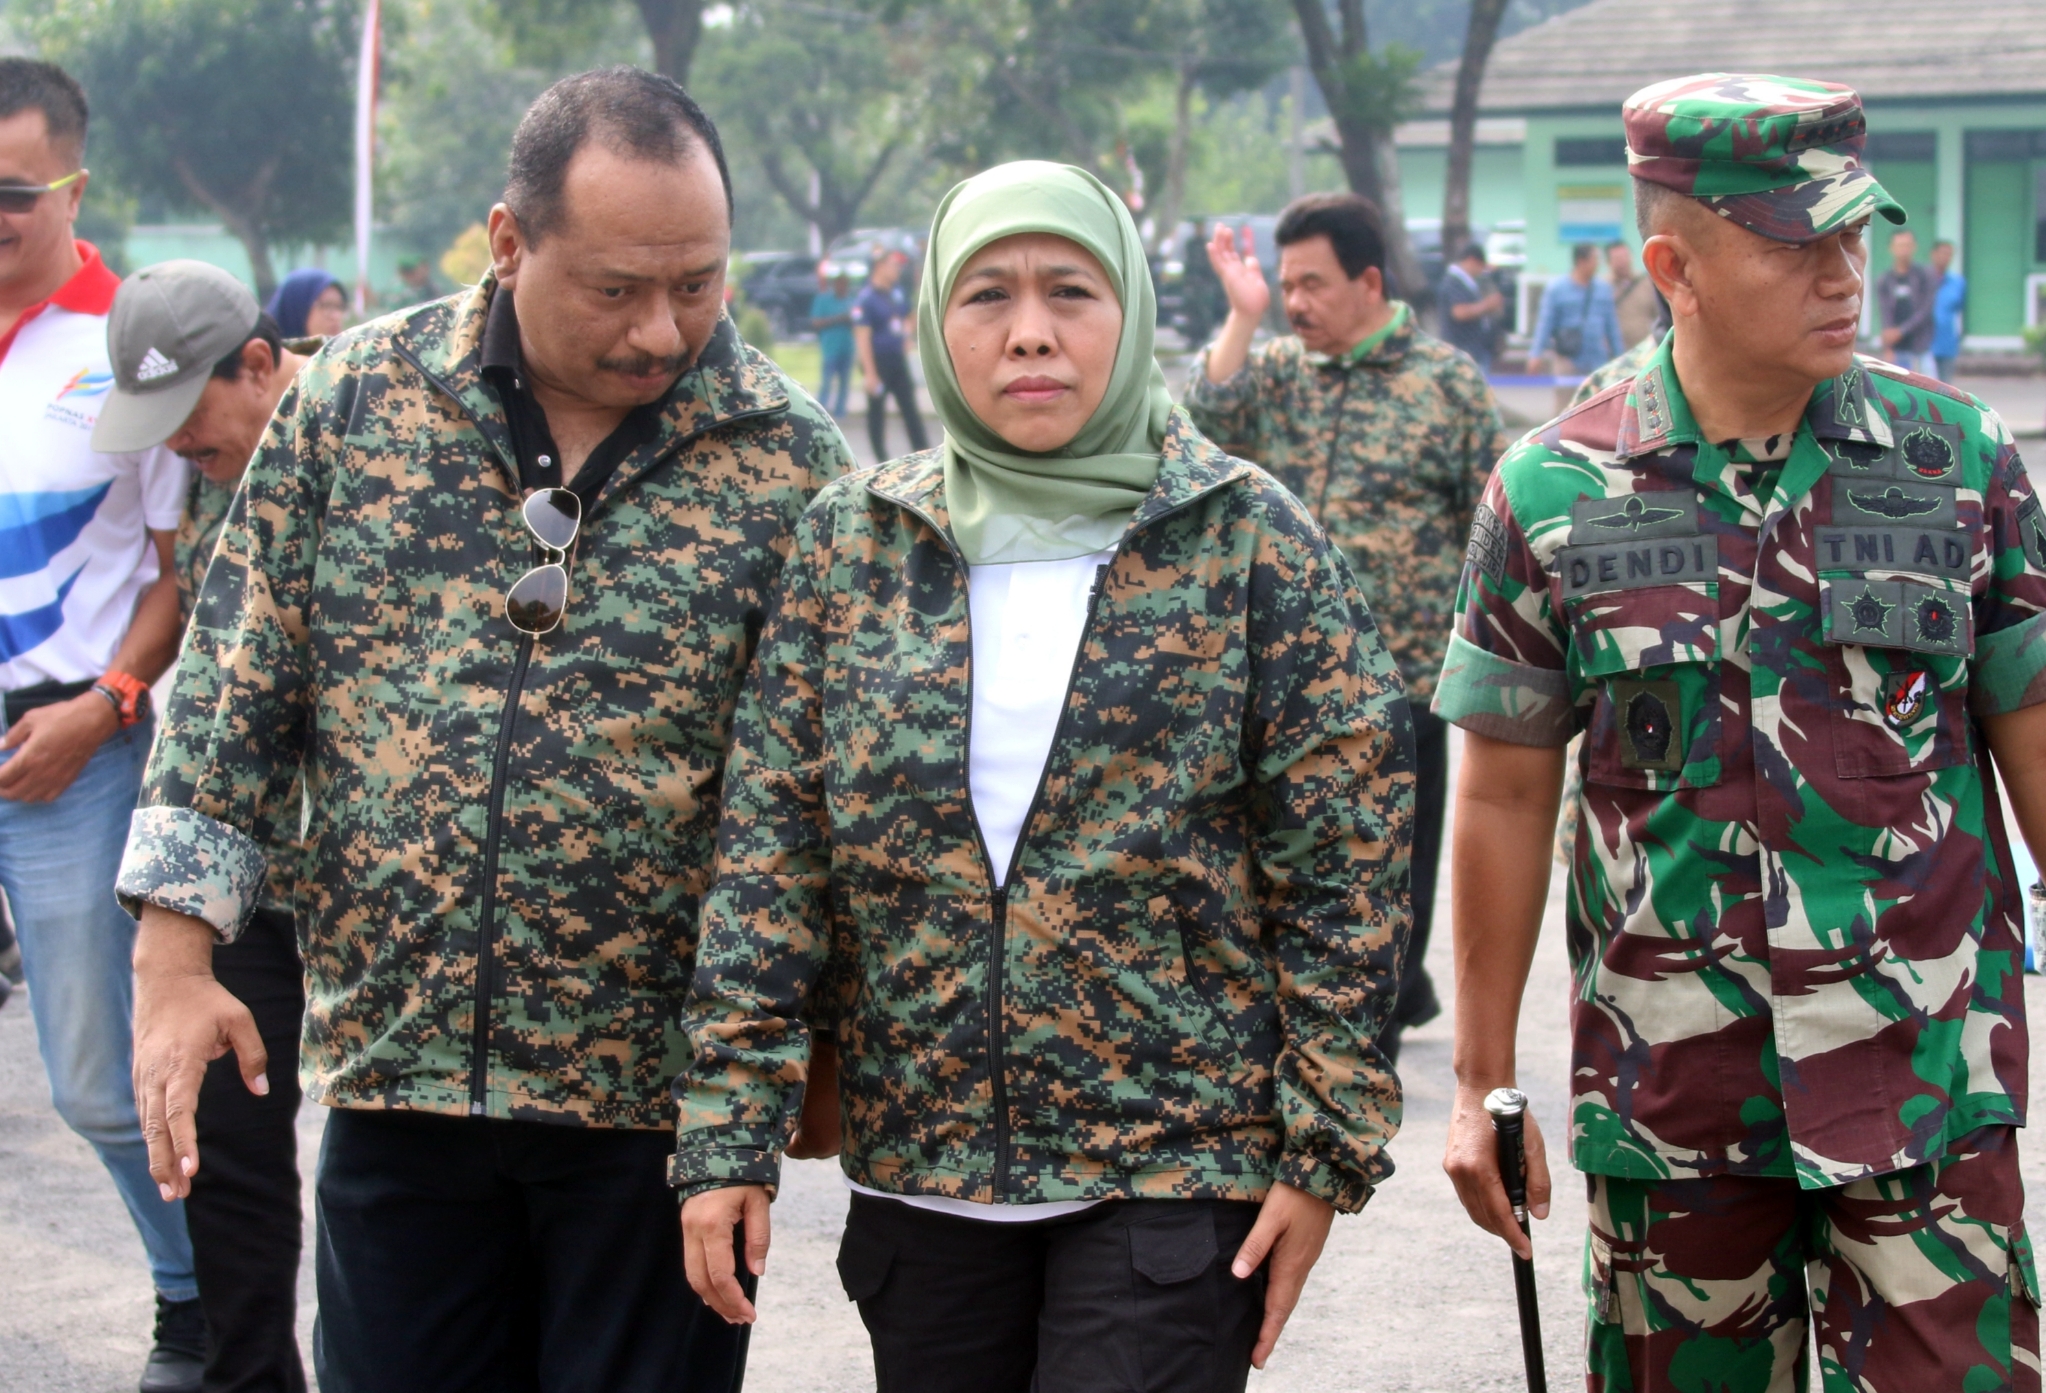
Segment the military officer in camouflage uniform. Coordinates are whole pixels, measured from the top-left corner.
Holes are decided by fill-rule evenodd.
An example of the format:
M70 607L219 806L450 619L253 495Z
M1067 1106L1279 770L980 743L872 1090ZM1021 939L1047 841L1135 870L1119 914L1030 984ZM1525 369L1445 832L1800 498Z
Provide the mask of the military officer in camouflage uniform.
M1542 912L1565 742L1583 732L1581 822L1570 866L1567 930L1575 981L1569 1150L1589 1184L1590 1389L1801 1389L1812 1326L1827 1390L2038 1389L2037 1281L2023 1220L2015 1141L2028 1087L2019 894L1992 770L2033 846L2046 835L2046 525L2006 426L1977 399L1855 353L1871 219L1903 213L1860 162L1865 120L1852 90L1816 81L1716 74L1659 83L1628 99L1624 116L1648 268L1672 307L1675 331L1641 372L1525 438L1504 457L1479 509L1436 709L1469 732L1456 819L1457 1093L1446 1164L1475 1220L1525 1250L1503 1200L1481 1098L1514 1078L1514 1026ZM1531 1196L1545 1212L1549 1170L1531 1130Z
M830 419L721 315L731 188L714 126L676 84L629 68L559 82L529 110L514 138L505 202L491 212L492 272L479 287L348 331L302 369L248 470L206 576L118 888L139 914L137 1076L157 1180L181 1194L207 1157L188 1120L205 1062L234 1049L245 1081L264 1092L267 1060L247 1010L208 975L213 943L239 935L264 894L261 813L303 768L306 832L294 905L308 988L301 1077L329 1113L318 1179L319 1385L330 1393L444 1393L453 1389L724 1390L735 1386L744 1343L686 1289L674 1202L665 1185L699 898L708 887L729 720L800 512L850 457Z
M1252 337L1267 308L1268 291L1252 251L1222 227L1206 250L1229 297L1230 316L1191 374L1185 405L1199 429L1231 453L1260 463L1302 500L1349 561L1414 704L1417 772L1412 872L1413 925L1398 1003L1380 1044L1396 1060L1402 1030L1437 1015L1437 997L1424 969L1446 792L1446 725L1426 709L1448 640L1463 543L1491 467L1508 442L1484 374L1469 356L1421 330L1409 306L1388 295L1378 210L1360 196L1321 194L1295 201L1277 224L1281 295L1293 332L1252 349Z

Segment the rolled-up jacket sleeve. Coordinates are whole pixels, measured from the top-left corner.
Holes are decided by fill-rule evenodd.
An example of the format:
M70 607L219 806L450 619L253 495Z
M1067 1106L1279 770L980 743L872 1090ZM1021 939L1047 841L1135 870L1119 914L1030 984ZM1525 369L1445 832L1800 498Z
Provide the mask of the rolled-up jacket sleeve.
M330 426L346 419L355 384L343 368L324 353L306 366L283 400L235 496L180 651L172 692L152 754L115 889L121 904L137 917L148 903L201 918L226 942L236 937L263 895L265 810L285 805L305 752L309 709L307 620L323 507L332 475Z

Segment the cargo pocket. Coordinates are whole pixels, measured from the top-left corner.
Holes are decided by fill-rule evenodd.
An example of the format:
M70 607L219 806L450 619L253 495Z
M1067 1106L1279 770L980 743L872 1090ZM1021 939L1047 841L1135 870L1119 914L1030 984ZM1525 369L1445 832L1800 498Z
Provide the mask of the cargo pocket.
M1139 1386L1179 1387L1172 1371L1210 1362L1223 1332L1225 1311L1214 1270L1221 1254L1212 1204L1200 1201L1173 1201L1133 1207L1151 1213L1127 1229L1132 1276L1130 1334L1134 1337L1137 1360L1144 1374Z
M1662 790L1709 787L1720 782L1720 678L1717 582L1591 593L1565 602L1571 633L1573 666L1597 692L1586 736L1586 777L1592 782L1623 787Z
M1584 1282L1589 1318L1594 1324L1613 1326L1621 1323L1621 1304L1615 1277L1611 1243L1594 1230L1589 1231L1586 1248Z
M1961 764L1971 759L1968 664L1974 648L1970 594L1929 581L1845 574L1819 577L1828 677L1835 713L1832 732L1837 775L1851 779L1913 774Z
M2021 1221L2010 1229L2007 1242L2008 1280L2014 1298L2020 1299L2036 1311L2041 1307L2040 1289L2034 1256L2025 1224Z

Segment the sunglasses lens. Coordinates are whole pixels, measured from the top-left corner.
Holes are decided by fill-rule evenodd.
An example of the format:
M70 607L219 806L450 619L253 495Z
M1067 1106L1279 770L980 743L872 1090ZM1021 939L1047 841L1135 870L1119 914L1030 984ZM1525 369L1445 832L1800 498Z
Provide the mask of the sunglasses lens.
M566 606L568 583L565 567L550 564L533 568L513 586L506 599L506 616L514 627L525 633L537 635L549 632L560 624Z
M566 489L555 488L538 491L527 499L523 507L523 515L528 526L545 547L558 551L566 551L575 538L580 523L581 503L577 495Z
M19 214L31 212L35 207L42 189L0 188L0 213Z

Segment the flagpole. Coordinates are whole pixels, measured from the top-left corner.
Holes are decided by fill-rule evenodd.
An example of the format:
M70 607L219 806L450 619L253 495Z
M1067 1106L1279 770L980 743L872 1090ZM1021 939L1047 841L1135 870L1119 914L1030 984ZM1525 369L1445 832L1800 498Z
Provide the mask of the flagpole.
M374 128L379 56L380 0L367 0L359 55L355 118L354 220L356 270L353 294L354 315L359 320L367 316L373 207Z

